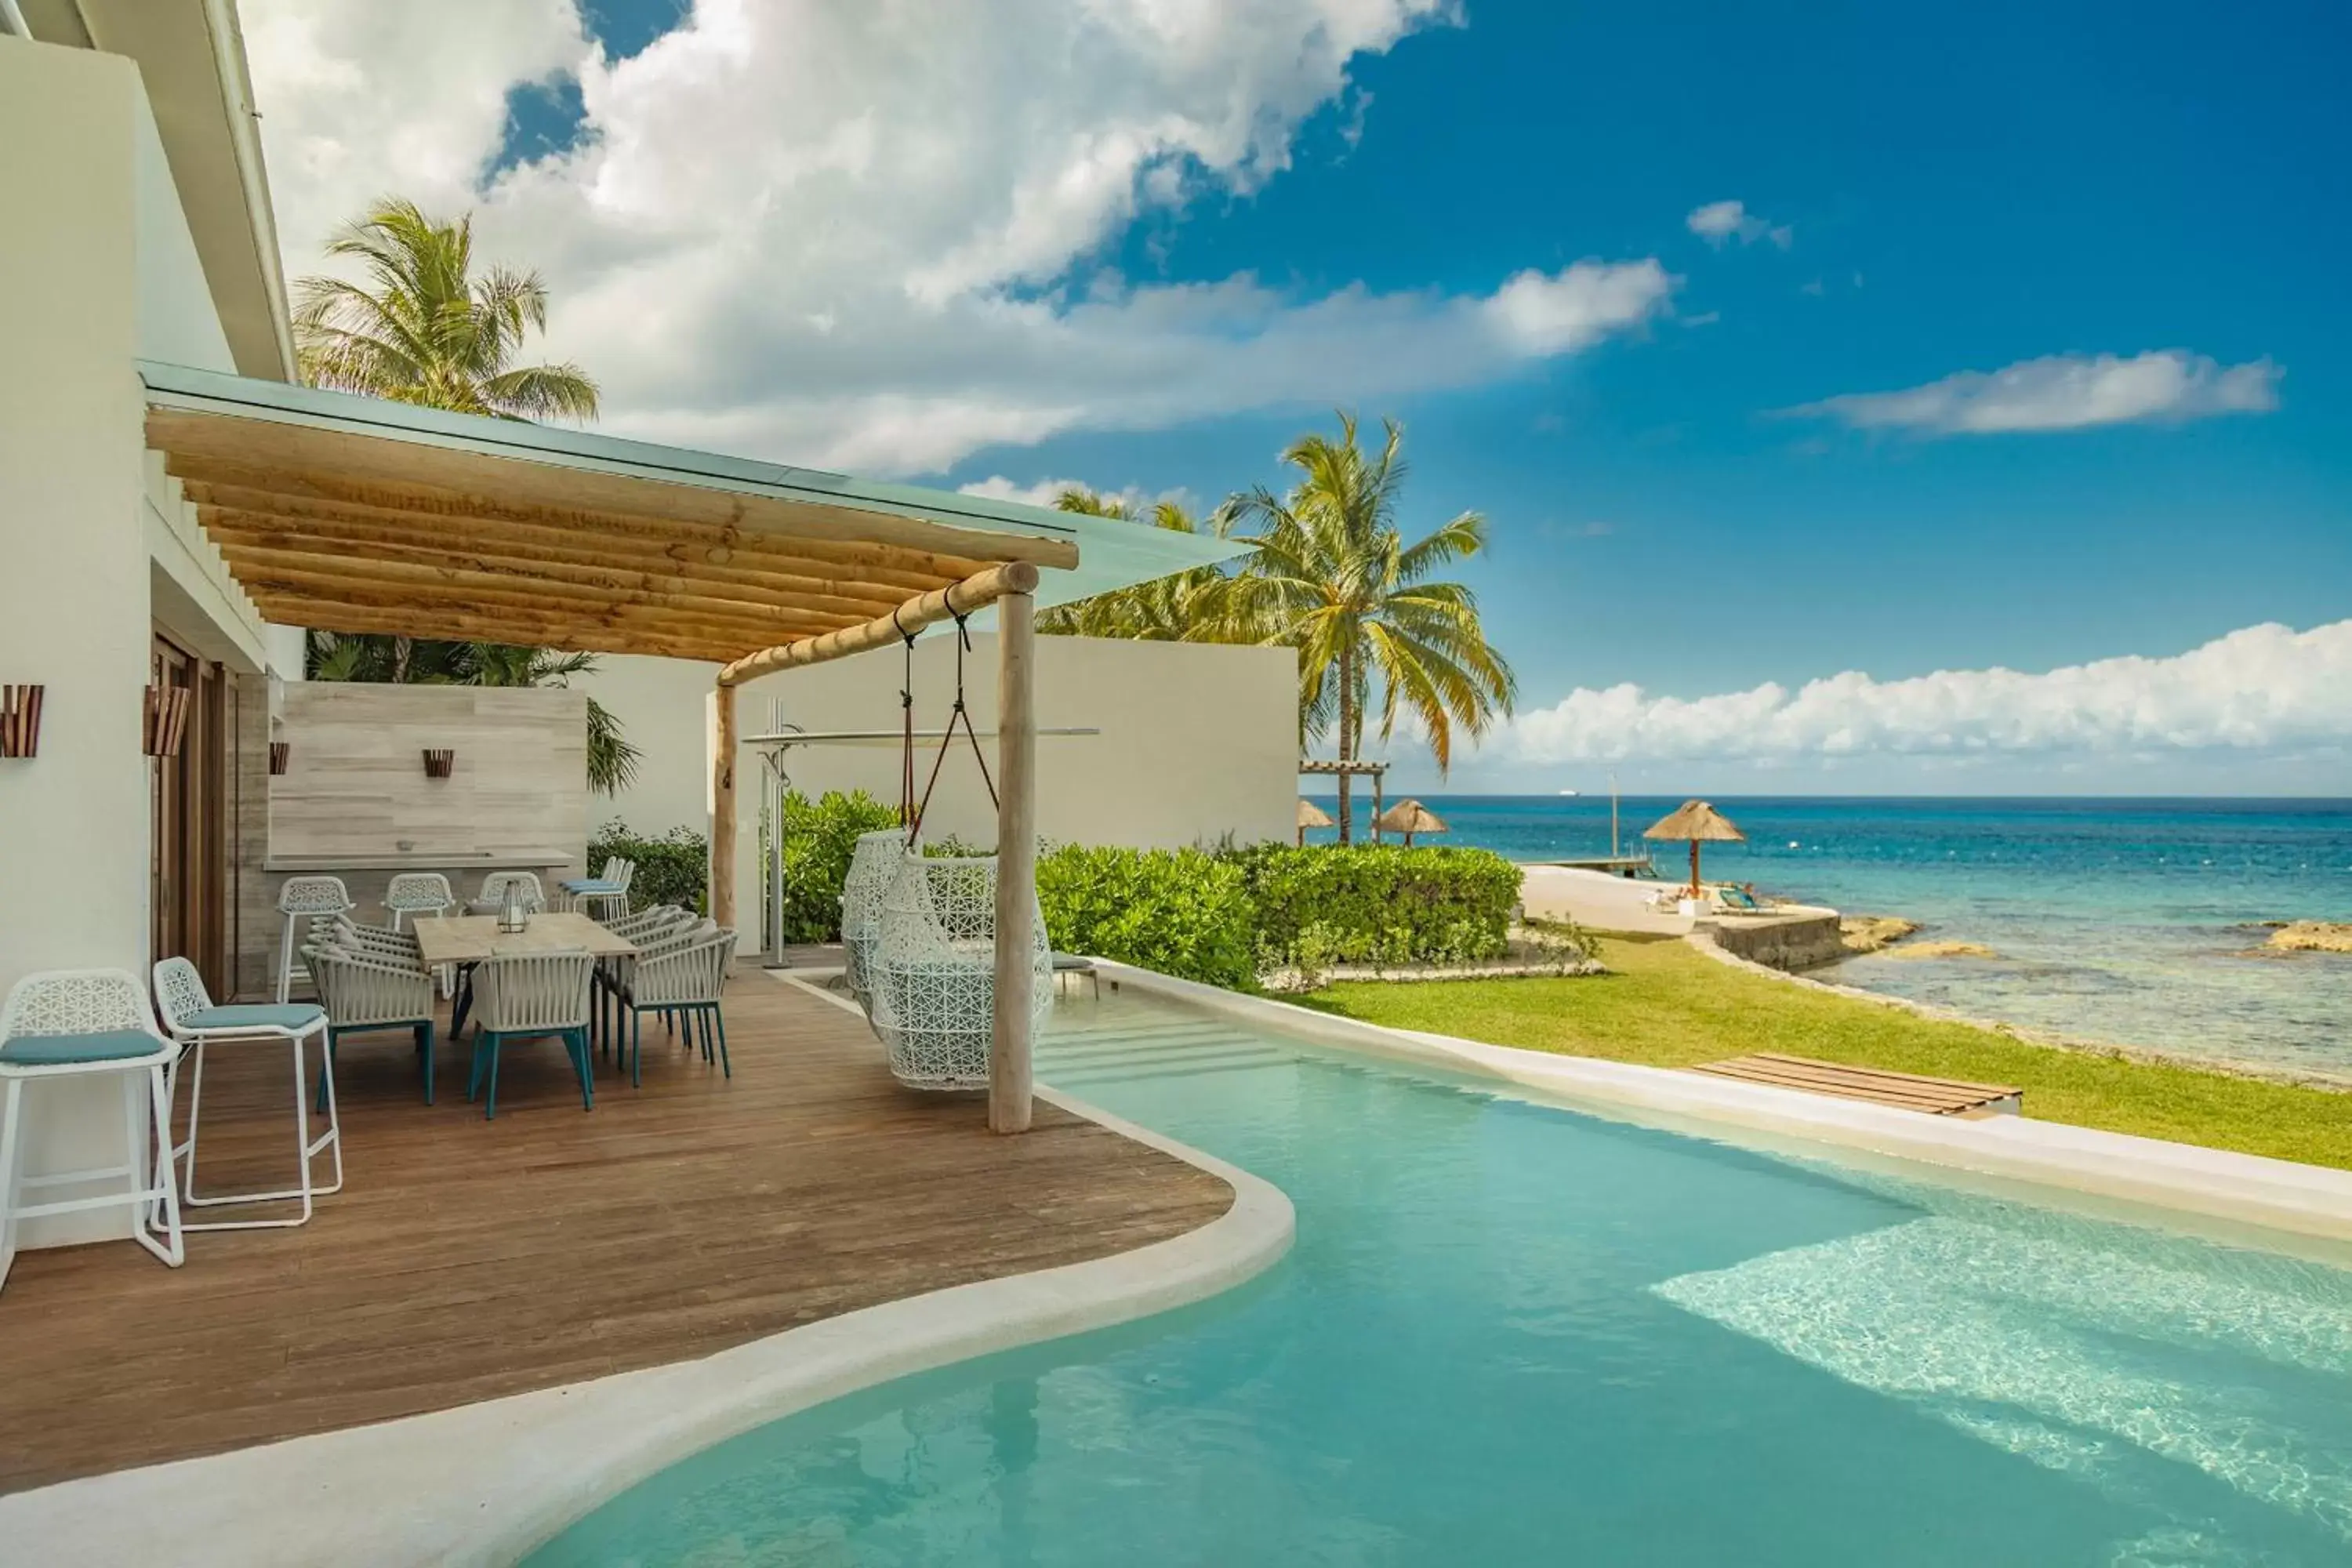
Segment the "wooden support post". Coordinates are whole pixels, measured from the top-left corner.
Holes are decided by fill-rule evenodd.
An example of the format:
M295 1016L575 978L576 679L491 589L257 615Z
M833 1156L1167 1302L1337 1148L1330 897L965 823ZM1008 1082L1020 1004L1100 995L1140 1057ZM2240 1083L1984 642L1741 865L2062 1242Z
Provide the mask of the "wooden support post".
M1033 700L1033 597L1024 591L999 597L1000 676L997 779L999 793L992 1027L990 1068L989 1124L998 1133L1025 1132L1031 1124L1035 883L1035 722Z
M1371 840L1376 846L1382 841L1380 818L1384 809L1384 773L1376 772L1371 774L1373 793L1373 811Z
M723 929L736 929L735 852L737 834L736 773L738 746L737 694L733 685L720 684L715 688L715 715L711 802L712 820L709 837L709 899L710 918Z

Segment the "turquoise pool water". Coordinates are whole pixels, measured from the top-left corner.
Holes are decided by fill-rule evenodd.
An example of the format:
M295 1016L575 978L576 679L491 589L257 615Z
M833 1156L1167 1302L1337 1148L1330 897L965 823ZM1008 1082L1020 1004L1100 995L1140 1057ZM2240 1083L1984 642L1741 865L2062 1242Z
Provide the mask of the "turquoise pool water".
M2352 1274L2305 1260L1542 1108L1290 1046L1160 1004L1109 995L1064 1005L1040 1060L1045 1080L1272 1179L1296 1202L1298 1240L1290 1258L1243 1289L1184 1311L904 1380L744 1435L625 1493L541 1551L534 1564L1854 1564L2339 1565L2352 1560Z

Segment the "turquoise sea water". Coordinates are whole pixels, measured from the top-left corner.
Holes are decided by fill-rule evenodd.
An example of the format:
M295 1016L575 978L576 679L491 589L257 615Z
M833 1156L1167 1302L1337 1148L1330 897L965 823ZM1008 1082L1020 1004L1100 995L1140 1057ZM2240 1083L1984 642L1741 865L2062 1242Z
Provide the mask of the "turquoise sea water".
M2253 922L2298 919L2352 921L2352 802L2334 800L1721 798L1715 803L1748 834L1747 843L1705 847L1705 874L1852 912L1895 914L1924 923L1927 935L1990 946L1997 959L1855 959L1822 973L1826 978L1952 1006L1977 1016L2204 1059L2231 1059L2352 1078L2352 957L2258 954L2266 933ZM1431 796L1423 797L1454 830L1441 841L1484 847L1520 860L1599 856L1610 852L1608 797ZM1622 844L1638 852L1641 830L1681 801L1628 797L1621 804ZM1655 846L1662 876L1685 874L1685 847Z
M905 1380L744 1435L623 1494L533 1557L540 1568L743 1564L1307 1565L1735 1564L1760 1568L2340 1564L2352 1559L2352 1274L2313 1261L1534 1106L1288 1046L1163 1005L1113 996L1063 1003L1039 1062L1045 1080L1248 1168L1283 1187L1298 1210L1294 1253L1252 1285L1188 1310Z

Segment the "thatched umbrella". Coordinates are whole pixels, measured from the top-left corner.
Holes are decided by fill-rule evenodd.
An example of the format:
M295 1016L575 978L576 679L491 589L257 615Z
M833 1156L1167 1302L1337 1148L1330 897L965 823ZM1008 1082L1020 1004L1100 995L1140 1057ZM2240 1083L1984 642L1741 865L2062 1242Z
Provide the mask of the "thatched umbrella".
M1700 885L1700 845L1702 841L1744 841L1744 834L1706 801L1691 800L1644 831L1645 838L1669 840L1687 839L1690 844L1691 897L1697 898Z
M1297 801L1297 824L1298 844L1303 847L1305 832L1310 828L1323 828L1334 826L1334 819L1312 802L1303 797Z
M1449 831L1447 825L1433 813L1414 799L1408 798L1385 811L1375 820L1383 832L1402 833L1405 847L1410 847L1415 834L1438 834Z

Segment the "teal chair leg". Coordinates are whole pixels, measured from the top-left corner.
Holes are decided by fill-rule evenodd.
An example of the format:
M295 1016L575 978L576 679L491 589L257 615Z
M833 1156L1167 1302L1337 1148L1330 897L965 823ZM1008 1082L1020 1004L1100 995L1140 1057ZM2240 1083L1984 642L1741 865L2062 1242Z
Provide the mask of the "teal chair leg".
M322 1072L315 1096L315 1113L323 1115L326 1111L327 1075L331 1073L339 1032L331 1026L327 1032L323 1053L326 1071Z
M729 1059L723 1012L719 1005L715 1003L709 1010L716 1027L719 1053L723 1077L731 1079L731 1064Z
M489 1055L487 1100L486 1105L486 1120L494 1120L501 1048L504 1036L498 1033L488 1033L487 1037Z
M566 1042L578 1075L583 1100L583 1110L593 1109L593 1083L588 1031L584 1028L566 1032Z
M642 1053L642 1014L632 1008L629 1016L630 1036L627 1047L630 1058L630 1069L633 1088L642 1088L641 1066Z
M420 1024L424 1085L424 1100L428 1107L435 1103L436 1026L435 1021L427 1020Z

